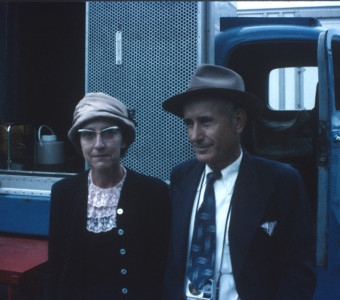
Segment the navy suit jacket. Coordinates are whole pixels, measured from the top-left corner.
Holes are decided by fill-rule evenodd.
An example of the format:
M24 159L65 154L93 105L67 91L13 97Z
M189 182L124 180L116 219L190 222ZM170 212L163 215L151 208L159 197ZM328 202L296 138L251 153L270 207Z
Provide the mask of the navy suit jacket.
M312 299L316 281L315 268L315 227L311 215L310 206L302 179L296 170L284 164L252 156L243 150L243 157L232 198L232 206L228 236L233 274L237 291L241 300L254 299L264 300L269 299ZM168 262L163 297L167 300L182 300L184 288L188 240L191 213L196 191L205 166L195 159L177 165L173 170L171 176L172 222ZM260 226L266 222L276 222L276 226L271 236Z

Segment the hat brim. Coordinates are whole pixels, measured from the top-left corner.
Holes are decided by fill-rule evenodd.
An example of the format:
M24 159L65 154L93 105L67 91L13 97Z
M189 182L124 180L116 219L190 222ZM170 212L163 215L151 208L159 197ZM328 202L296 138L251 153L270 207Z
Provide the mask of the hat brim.
M251 119L255 118L261 114L264 110L264 105L262 101L257 97L249 93L235 90L220 88L199 88L201 89L192 90L176 95L164 101L162 105L163 109L179 117L183 118L183 109L188 100L193 100L196 98L198 99L203 96L208 96L212 98L220 98L224 100L233 102L236 106L242 108L246 111L249 118Z

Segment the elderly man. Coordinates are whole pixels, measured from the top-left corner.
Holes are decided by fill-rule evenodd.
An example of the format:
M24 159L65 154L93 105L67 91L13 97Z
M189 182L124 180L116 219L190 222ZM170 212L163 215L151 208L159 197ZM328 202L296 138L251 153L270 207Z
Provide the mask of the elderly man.
M166 111L183 118L187 133L196 155L196 159L181 163L174 168L171 175L172 221L168 266L165 281L163 299L169 300L192 299L246 300L298 299L312 299L316 280L315 271L315 249L314 226L304 185L301 177L297 171L289 166L250 155L240 144L240 137L248 119L254 119L265 108L260 99L246 92L242 78L232 70L215 65L201 65L194 73L187 91L165 101L162 106Z

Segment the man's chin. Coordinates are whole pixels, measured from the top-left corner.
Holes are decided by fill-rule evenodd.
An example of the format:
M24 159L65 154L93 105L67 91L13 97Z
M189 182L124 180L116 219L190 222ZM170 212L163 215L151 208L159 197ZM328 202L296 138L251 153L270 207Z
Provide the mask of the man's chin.
M198 160L199 161L202 163L207 164L209 161L209 156L206 154L200 154L196 152L196 157Z

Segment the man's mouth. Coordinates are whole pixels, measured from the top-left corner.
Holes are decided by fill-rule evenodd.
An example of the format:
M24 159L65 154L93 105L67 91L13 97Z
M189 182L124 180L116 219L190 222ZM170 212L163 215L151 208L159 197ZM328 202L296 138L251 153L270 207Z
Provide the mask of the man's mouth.
M206 145L194 144L193 146L196 152L203 152L207 150L210 146L211 145Z

